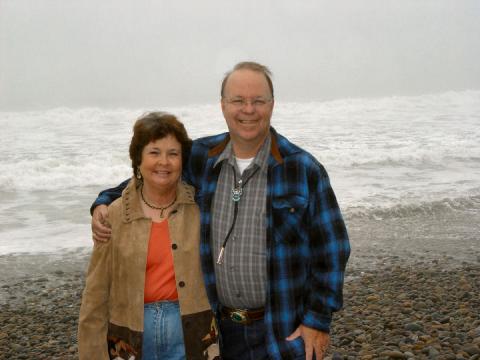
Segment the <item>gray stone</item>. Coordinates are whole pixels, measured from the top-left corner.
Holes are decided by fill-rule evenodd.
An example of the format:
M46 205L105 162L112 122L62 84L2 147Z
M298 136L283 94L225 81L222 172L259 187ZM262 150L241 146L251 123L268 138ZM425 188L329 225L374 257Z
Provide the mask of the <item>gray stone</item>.
M469 354L470 355L475 355L480 354L480 348L477 346L473 344L468 344L462 347L462 351L463 351Z
M435 347L431 346L430 348L429 346L428 355L429 359L436 359L439 355L440 353Z
M403 353L400 351L390 350L386 350L388 351L383 351L380 355L385 357L389 357L393 359L407 359L407 356Z
M415 323L408 323L410 324L406 324L405 327L406 330L415 332L416 331L423 331L423 326L421 324Z

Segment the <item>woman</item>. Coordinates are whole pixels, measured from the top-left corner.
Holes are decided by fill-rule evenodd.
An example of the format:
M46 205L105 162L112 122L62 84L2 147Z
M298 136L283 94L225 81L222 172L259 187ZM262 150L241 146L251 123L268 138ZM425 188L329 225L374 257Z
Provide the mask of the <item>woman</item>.
M111 241L95 245L89 267L80 312L78 342L80 359L207 359L207 350L216 350L216 328L206 295L201 274L199 255L199 210L194 201L193 188L181 182L182 163L186 161L191 145L184 126L172 115L155 111L142 117L134 125L130 149L130 155L134 175L120 198L109 206L109 220L112 230Z

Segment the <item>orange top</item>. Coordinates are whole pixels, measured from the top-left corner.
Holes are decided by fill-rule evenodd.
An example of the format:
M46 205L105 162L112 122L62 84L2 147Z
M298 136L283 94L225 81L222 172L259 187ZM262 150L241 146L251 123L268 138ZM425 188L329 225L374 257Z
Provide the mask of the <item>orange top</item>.
M166 300L173 301L178 300L172 251L168 225L168 220L158 223L152 222L148 249L145 282L144 299L144 303L149 303L162 300Z

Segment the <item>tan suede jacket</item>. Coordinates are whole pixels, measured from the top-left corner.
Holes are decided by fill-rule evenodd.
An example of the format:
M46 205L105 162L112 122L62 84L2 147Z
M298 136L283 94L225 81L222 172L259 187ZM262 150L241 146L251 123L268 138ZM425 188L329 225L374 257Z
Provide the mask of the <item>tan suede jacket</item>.
M141 208L138 185L133 177L121 197L112 203L109 208L109 221L112 227L111 241L94 245L87 276L79 317L78 342L80 360L111 359L141 360L142 356L142 346L144 303L144 288L147 252L151 226L151 219L145 217ZM194 201L193 188L181 182L177 189L177 202L168 219L182 322L187 359L206 359L215 355L208 356L207 352L217 352L215 322L207 298L202 277L199 254L199 210Z

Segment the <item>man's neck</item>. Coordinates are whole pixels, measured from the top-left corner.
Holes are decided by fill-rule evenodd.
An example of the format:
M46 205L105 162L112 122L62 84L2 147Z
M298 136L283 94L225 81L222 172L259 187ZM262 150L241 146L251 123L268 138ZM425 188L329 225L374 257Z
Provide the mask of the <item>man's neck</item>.
M264 143L266 139L266 137L260 141L256 143L248 142L244 142L240 140L232 138L232 149L235 156L239 159L247 159L254 158L257 154Z

